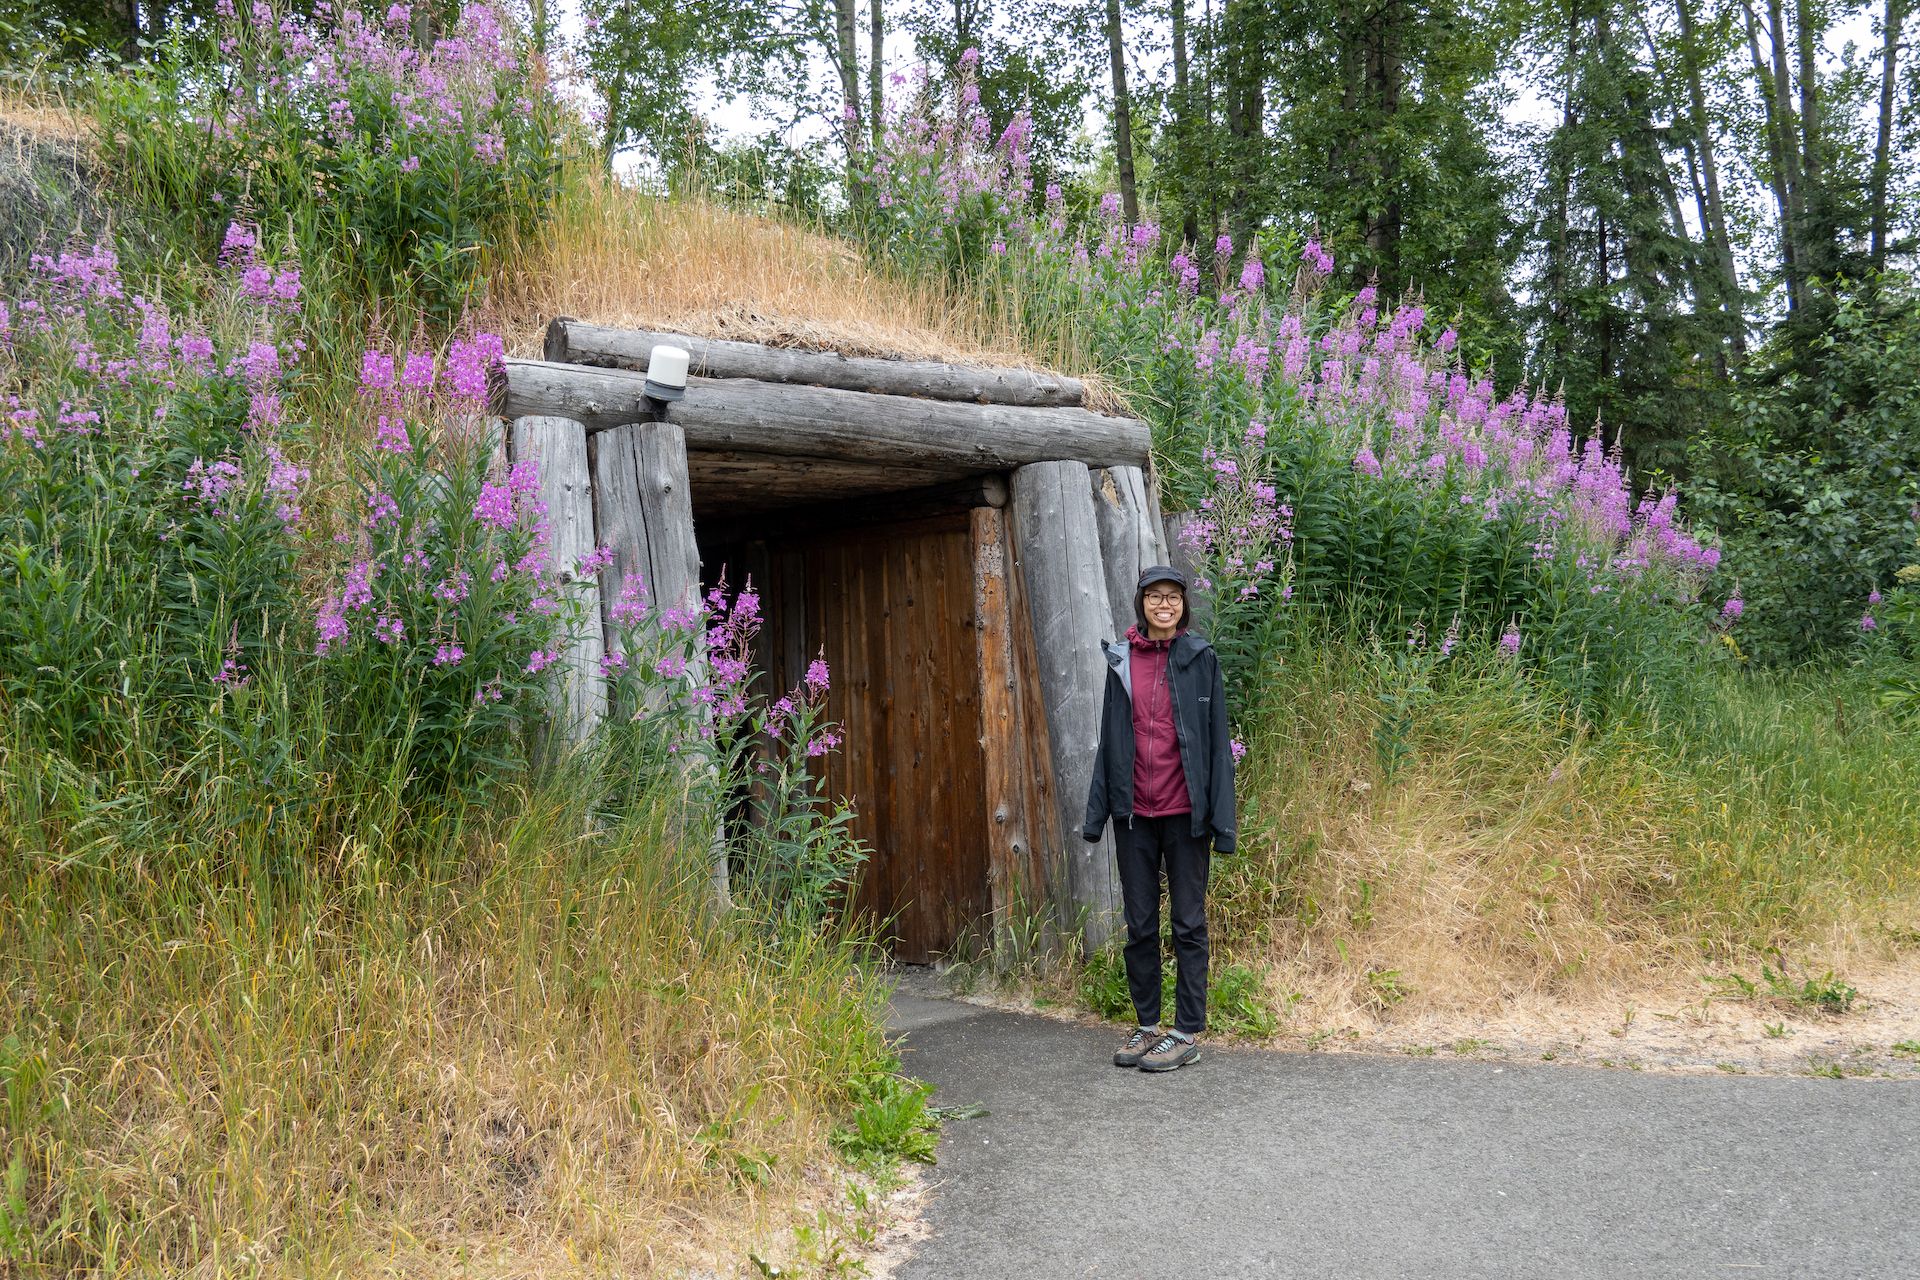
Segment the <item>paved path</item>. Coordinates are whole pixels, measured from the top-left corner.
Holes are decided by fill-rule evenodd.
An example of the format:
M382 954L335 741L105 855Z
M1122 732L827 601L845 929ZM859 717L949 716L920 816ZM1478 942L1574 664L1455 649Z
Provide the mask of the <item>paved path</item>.
M1573 1067L1208 1048L1202 1061L1165 1077L1112 1068L1113 1031L900 993L893 1008L910 1072L937 1084L936 1105L985 1104L987 1116L947 1122L929 1206L930 1236L896 1274L902 1280L1196 1277L1314 1277L1335 1280L1514 1277L1669 1277L1920 1278L1920 1084L1878 1081L1649 1075Z

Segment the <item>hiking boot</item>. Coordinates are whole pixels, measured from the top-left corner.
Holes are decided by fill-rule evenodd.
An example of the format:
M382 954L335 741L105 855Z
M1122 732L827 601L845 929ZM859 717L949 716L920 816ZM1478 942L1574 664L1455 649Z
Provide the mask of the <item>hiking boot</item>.
M1121 1067L1136 1067L1140 1065L1146 1053L1160 1033L1137 1026L1120 1049L1113 1054L1114 1065Z
M1139 1061L1139 1069L1143 1071L1158 1072L1170 1071L1197 1060L1199 1055L1199 1046L1194 1039L1176 1032L1169 1032L1159 1038Z

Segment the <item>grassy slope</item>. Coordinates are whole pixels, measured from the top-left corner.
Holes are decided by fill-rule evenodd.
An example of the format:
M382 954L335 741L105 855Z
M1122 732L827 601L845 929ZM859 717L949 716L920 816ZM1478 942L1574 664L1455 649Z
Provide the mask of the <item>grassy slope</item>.
M644 1274L696 1265L745 1270L750 1248L787 1262L828 1262L863 1218L839 1197L847 1167L833 1156L832 1132L886 1064L877 987L850 943L767 946L741 922L713 918L700 891L705 844L681 833L681 797L668 795L609 827L573 777L521 779L484 809L426 815L401 809L392 777L314 778L315 833L269 833L270 814L228 807L205 781L219 760L150 760L132 744L111 778L48 753L24 710L0 705L0 1002L14 1012L0 1033L0 1267L28 1275ZM590 187L562 208L548 240L521 248L481 321L530 339L553 310L699 325L693 313L662 308L704 253L706 289L773 314L867 326L874 348L965 356L979 349L912 326L925 301L865 276L831 243L696 207L671 207ZM352 397L323 386L310 397L314 439L331 452L365 437ZM795 1209L826 1196L826 1224L793 1236ZM336 480L309 515L326 528L324 504L356 501ZM318 733L328 711L312 706L289 717ZM319 340L352 349L363 335L329 327ZM308 461L330 481L340 460L326 451ZM858 300L829 313L819 301L833 289ZM317 297L309 316L351 313Z
M1440 1016L1465 1024L1522 1002L1612 1006L1651 990L1700 990L1699 976L1784 966L1797 977L1908 966L1920 931L1920 757L1910 733L1874 711L1865 684L1844 674L1782 676L1728 672L1709 679L1685 723L1587 732L1494 660L1457 671L1416 704L1406 762L1392 780L1382 774L1377 669L1355 650L1305 653L1283 676L1274 714L1253 741L1246 787L1252 827L1245 854L1222 865L1218 891L1226 949L1266 967L1273 992L1299 1029L1378 1028Z

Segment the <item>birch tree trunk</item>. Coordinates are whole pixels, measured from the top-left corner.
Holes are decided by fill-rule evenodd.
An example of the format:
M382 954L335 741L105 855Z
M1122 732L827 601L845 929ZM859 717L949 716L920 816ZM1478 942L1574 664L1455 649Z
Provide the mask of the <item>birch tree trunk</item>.
M1115 148L1123 216L1128 225L1139 223L1139 208L1131 134L1131 105L1127 84L1120 0L1106 0L1106 23L1114 107Z

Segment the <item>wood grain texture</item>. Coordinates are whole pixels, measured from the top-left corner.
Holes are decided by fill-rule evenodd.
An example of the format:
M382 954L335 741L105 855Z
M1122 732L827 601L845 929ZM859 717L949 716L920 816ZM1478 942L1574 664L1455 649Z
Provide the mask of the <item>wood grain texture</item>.
M1103 945L1116 926L1119 901L1110 831L1093 844L1079 837L1097 747L1106 669L1098 646L1112 619L1094 509L1091 477L1085 464L1057 461L1021 467L1012 474L1011 509L1017 556L1028 602L1050 742L1064 865L1048 878L1067 921L1085 911L1085 936L1090 948Z
M600 584L594 579L575 582L574 566L595 548L595 519L586 434L582 424L569 418L545 416L518 418L511 427L511 452L516 461L532 461L537 465L540 501L546 505L548 525L548 562L552 573L583 600L586 612L582 625L564 648L556 672L556 728L564 739L577 743L589 737L606 712L605 684L599 665L604 650L601 623Z
M684 399L661 406L644 398L644 375L632 372L509 358L494 367L490 383L494 411L510 416L564 413L596 431L656 417L681 425L693 451L721 450L927 467L962 465L967 472L1007 469L1034 461L1076 459L1098 466L1147 465L1150 445L1148 427L1137 420L1093 414L1085 409L979 405L744 379L691 379Z
M799 682L809 661L823 652L832 675L824 713L841 726L842 746L821 761L828 792L847 799L856 811L850 830L873 851L853 895L853 909L874 920L892 920L887 932L897 959L920 964L938 957L987 917L992 906L988 870L993 834L989 828L973 605L974 555L967 515L959 512L939 518L798 536L766 547L769 587L762 595L763 625L757 653L783 689ZM728 547L725 554L743 564L759 560L751 542Z
M711 539L718 545L762 538L777 540L966 511L982 506L1003 507L1007 500L1007 484L1004 475L993 473L895 491L866 492L853 502L844 497L789 506L736 510L729 506L714 510L702 505L703 463L715 455L689 455L695 494L695 514L704 540Z
M683 432L669 423L638 423L595 434L592 444L596 525L600 544L613 549L614 560L601 576L601 593L607 608L617 601L627 576L638 575L655 610L693 608L700 596L700 560L691 505L691 490Z
M1142 468L1117 467L1094 470L1091 474L1095 514L1106 578L1112 626L1107 638L1120 639L1135 622L1134 599L1140 574L1150 566L1169 563L1159 514Z
M935 467L873 464L732 451L709 451L688 453L695 519L710 517L733 518L832 501L846 507L849 498L868 498L955 481L961 476L958 466Z
M622 371L600 370L510 357L489 369L488 394L492 412L511 419L523 416L568 416L582 422L591 432L636 422L656 419L655 406L643 396L644 377Z
M551 321L545 339L546 361L645 372L655 345L674 345L689 351L693 374L711 378L749 378L767 382L812 385L842 390L955 401L1038 407L1079 406L1085 393L1080 381L1048 372L1004 367L972 367L925 361L850 357L832 352L811 352L647 330L613 328L562 317Z
M1026 695L1017 632L1027 632L1025 616L1017 614L1006 511L984 506L970 512L983 774L983 800L989 828L988 877L994 921L1013 925L1020 913L1046 912L1048 904L1044 877L1048 850L1036 841L1035 830L1057 830L1044 811L1051 798L1033 785L1036 758L1048 769L1044 711Z

